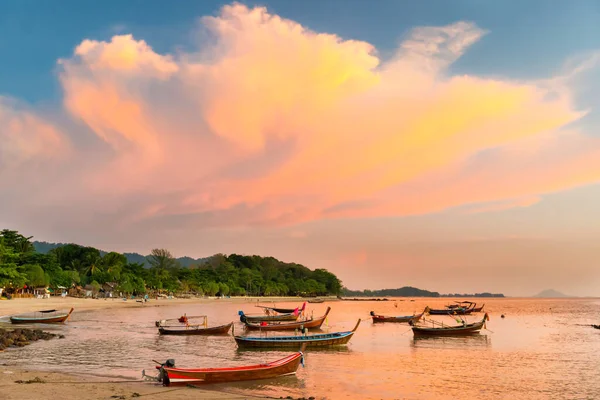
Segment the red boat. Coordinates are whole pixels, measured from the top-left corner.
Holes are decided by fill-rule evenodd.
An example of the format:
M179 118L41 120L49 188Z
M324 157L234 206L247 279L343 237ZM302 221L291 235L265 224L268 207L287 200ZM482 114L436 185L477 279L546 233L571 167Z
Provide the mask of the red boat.
M267 322L255 323L245 322L246 329L255 330L270 331L287 330L304 329L302 328L311 329L319 329L327 317L331 309L329 306L323 316L316 318L311 318L307 320L302 321L288 322Z
M168 367L163 365L155 367L163 371L162 377L163 385L168 386L178 384L192 384L215 383L265 379L286 375L295 374L300 364L304 362L304 352L306 345L305 343L299 351L281 359L269 363L247 366L219 368L201 368L195 369Z

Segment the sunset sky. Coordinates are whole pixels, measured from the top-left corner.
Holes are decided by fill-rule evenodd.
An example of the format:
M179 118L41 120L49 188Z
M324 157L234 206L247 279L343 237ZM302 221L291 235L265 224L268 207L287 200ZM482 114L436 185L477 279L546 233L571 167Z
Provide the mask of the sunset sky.
M600 296L600 3L594 0L570 2L526 1L371 1L365 0L226 2L206 1L57 1L7 0L0 3L0 228L15 229L38 240L79 243L103 249L146 254L154 247L168 248L177 256L205 257L217 253L257 254L333 271L351 289L395 288L408 285L439 292L500 292L512 296L528 296L549 288L576 296Z

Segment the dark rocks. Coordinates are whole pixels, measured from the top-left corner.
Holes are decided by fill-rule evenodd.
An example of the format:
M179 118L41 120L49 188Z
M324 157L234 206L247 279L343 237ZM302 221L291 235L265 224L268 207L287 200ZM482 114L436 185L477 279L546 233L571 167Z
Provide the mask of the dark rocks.
M22 384L41 383L46 383L44 380L38 377L33 378L35 379L27 380L28 381L19 380L15 381L15 383Z
M9 347L22 347L28 345L32 342L39 340L48 340L57 336L57 335L43 331L39 329L27 329L19 328L14 330L0 329L0 351L1 351Z

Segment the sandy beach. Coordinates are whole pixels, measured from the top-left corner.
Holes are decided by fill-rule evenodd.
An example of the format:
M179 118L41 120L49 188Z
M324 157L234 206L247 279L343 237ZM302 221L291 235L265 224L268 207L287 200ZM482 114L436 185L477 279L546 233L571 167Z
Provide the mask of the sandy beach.
M170 306L180 304L209 304L215 302L223 302L257 304L257 303L267 305L279 302L301 302L306 300L299 297L241 297L219 298L175 298L171 299L161 298L157 300L151 299L146 303L139 303L131 299L125 301L119 298L101 299L62 297L57 296L44 299L20 299L4 300L0 301L0 317L39 310L46 309L68 309L72 307L77 311L90 310L96 310L106 308L158 307L163 306ZM328 302L338 299L332 298L327 298Z
M156 398L163 400L174 400L184 398L200 399L204 400L213 399L259 399L259 397L226 393L217 391L211 391L188 387L164 387L150 382L136 381L120 381L114 378L106 378L94 376L74 375L28 370L16 370L12 367L0 366L0 400L35 400L48 397L51 393L64 400L87 399L108 399Z
M0 400L30 400L46 397L51 393L58 394L61 399L128 399L140 397L158 398L165 400L186 398L201 399L254 399L263 398L188 387L163 387L158 384L141 380L120 380L116 378L82 374L78 375L34 370L35 366L26 370L3 364L0 351ZM245 297L217 299L213 298L173 299L150 300L146 303L138 303L134 300L110 299L94 299L53 297L48 299L17 299L0 301L0 317L10 315L44 309L63 309L73 307L76 311L139 307L156 307L180 304L209 304L213 302L257 303L257 298ZM303 301L297 297L274 297L272 298L258 298L260 304L271 304L275 302Z

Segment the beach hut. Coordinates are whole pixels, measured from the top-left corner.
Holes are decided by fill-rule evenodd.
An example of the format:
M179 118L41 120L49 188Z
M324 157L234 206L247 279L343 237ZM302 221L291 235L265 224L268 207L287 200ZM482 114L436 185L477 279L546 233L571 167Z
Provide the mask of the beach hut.
M33 288L33 293L34 297L39 298L48 298L50 297L50 293L48 289L48 287L35 287L37 288Z

